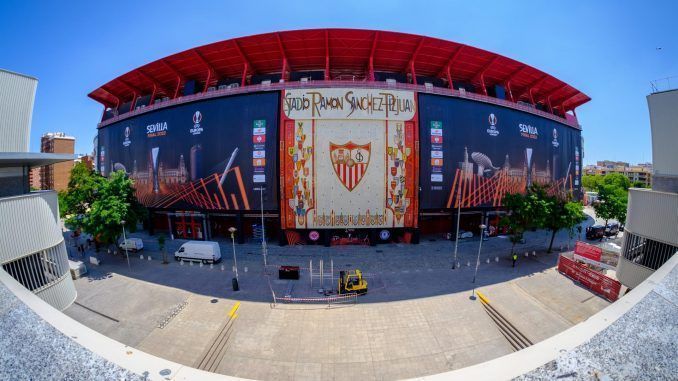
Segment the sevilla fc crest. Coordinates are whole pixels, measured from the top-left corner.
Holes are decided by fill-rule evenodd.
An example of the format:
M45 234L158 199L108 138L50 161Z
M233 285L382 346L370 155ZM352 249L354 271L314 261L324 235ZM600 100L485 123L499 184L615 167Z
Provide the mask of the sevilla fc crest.
M335 144L330 142L330 155L335 173L342 184L351 192L359 184L367 170L370 161L371 143L363 145L358 145L350 141L342 145Z

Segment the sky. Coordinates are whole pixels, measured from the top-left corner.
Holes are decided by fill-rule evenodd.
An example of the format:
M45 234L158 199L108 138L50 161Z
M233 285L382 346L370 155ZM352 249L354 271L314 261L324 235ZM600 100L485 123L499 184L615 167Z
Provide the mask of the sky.
M264 1L74 1L62 2L1 0L0 5L0 68L33 76L39 79L31 132L31 151L39 151L39 137L46 132L61 131L76 137L76 153L90 153L103 106L87 97L88 93L112 79L144 64L183 50L221 40L266 32L309 28L338 27L399 31L451 40L491 51L530 65L562 80L590 96L592 101L576 109L585 140L585 165L605 159L635 163L651 161L651 140L646 97L651 91L650 81L678 75L678 33L675 29L678 1L579 1L557 2L535 1L349 1L330 2ZM678 76L671 82L678 87Z

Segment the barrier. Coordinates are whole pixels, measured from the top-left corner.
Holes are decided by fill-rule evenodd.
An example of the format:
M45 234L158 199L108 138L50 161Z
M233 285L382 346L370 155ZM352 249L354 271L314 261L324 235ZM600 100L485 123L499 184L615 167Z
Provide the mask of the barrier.
M621 283L598 272L592 270L582 264L561 255L558 260L558 271L569 278L580 283L590 290L599 295L612 302L616 301L619 297L621 289Z

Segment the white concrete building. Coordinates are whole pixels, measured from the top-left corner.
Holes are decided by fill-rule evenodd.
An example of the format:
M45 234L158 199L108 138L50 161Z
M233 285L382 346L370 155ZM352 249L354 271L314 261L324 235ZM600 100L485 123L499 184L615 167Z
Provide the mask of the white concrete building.
M678 89L652 93L647 97L650 115L653 151L653 180L652 189L630 189L623 247L617 270L617 277L626 287L634 288L665 263L678 251L678 152L675 145L678 140Z
M28 152L32 112L37 82L35 78L0 70L0 265L4 271L26 288L57 309L63 310L75 300L76 292L70 273L66 248L59 224L58 202L56 192L51 191L39 192L30 192L30 168L74 159L71 155L32 153Z

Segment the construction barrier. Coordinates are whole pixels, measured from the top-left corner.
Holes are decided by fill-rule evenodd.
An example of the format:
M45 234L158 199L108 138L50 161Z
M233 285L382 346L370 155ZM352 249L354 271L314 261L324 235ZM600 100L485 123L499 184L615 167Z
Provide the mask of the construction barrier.
M595 293L612 302L618 299L621 289L621 282L606 276L589 268L585 265L561 255L560 254L558 262L558 271L569 278L574 280L580 283Z

